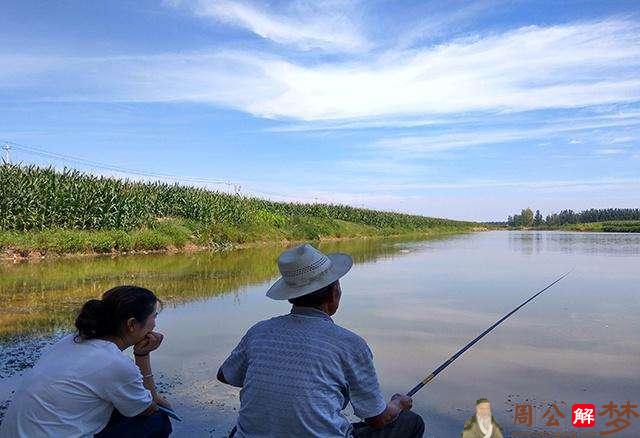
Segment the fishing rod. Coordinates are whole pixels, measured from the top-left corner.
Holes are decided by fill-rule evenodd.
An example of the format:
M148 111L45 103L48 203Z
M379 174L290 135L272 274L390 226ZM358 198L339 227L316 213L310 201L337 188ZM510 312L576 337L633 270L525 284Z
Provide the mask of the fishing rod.
M460 356L496 327L521 308L534 299L539 295L563 279L571 273L573 269L572 269L561 276L521 304L499 320L470 342L457 352L419 383L406 394L411 397L418 391L432 380L441 372L457 359Z

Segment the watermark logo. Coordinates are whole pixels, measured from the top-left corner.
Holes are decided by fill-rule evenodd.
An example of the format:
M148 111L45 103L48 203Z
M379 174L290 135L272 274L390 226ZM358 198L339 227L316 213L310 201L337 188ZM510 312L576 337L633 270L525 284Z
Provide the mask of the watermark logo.
M509 436L516 437L552 437L573 438L605 436L621 437L640 436L637 419L640 422L639 402L627 400L617 402L611 401L602 404L582 403L569 404L563 401L549 401L530 399L519 401L514 396L510 396L507 402L508 412L512 412L512 430Z
M551 402L548 406L545 412L542 417L545 421L545 426L550 427L556 427L560 426L560 421L565 418L565 416L555 402Z
M463 438L504 438L502 426L496 421L492 414L490 401L486 398L482 397L476 401L476 405L475 414L468 418L464 424L461 436Z
M638 408L638 404L634 404L628 401L620 406L612 401L603 406L603 410L598 414L609 419L605 424L609 430L600 435L606 435L622 431L630 426L632 420L640 416L640 414L636 411Z
M572 423L573 427L580 428L590 428L595 426L596 422L596 408L594 404L574 404L572 407Z

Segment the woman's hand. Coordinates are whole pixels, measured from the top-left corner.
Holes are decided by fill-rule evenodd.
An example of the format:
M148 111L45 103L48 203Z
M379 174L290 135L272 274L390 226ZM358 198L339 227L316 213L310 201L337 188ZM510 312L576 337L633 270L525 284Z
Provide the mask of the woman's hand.
M155 403L162 406L173 410L172 406L171 405L163 396L157 395L154 399Z
M155 350L159 347L162 342L163 338L163 334L156 332L149 332L145 337L134 345L134 355L145 355Z

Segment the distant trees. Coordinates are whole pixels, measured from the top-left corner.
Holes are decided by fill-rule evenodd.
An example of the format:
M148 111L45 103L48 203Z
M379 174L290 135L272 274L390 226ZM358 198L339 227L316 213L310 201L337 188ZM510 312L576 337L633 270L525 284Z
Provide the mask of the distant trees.
M554 213L546 217L546 225L553 226L568 224L596 222L613 221L640 220L640 209L630 209L610 208L608 209L591 209L580 212L575 212L571 210L563 210L558 213Z
M640 209L623 209L619 208L599 209L590 209L579 212L575 212L569 209L548 215L544 218L538 209L534 215L530 208L522 209L520 213L508 217L507 224L511 227L555 227L567 224L613 221L640 220Z
M529 208L527 208L522 210L520 214L516 214L508 217L507 224L512 227L531 227L534 220L534 216L532 210Z
M530 208L526 208L521 211L522 224L526 227L531 227L533 224L534 220L534 216L533 212Z
M543 217L539 210L536 210L536 211L533 222L533 226L535 226L537 227L542 225L544 221Z

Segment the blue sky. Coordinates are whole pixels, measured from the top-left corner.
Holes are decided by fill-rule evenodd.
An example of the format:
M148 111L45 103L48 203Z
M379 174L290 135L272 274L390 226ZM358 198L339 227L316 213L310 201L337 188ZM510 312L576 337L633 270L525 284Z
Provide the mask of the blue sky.
M225 180L241 186L241 193L281 200L332 202L460 219L499 220L527 205L546 214L563 208L640 207L640 9L636 1L593 1L535 2L504 1L450 2L358 0L277 1L191 0L89 2L81 1L3 1L0 25L0 140L13 142L12 161L69 166L104 174L142 178L125 170L177 176L184 182L233 191Z

